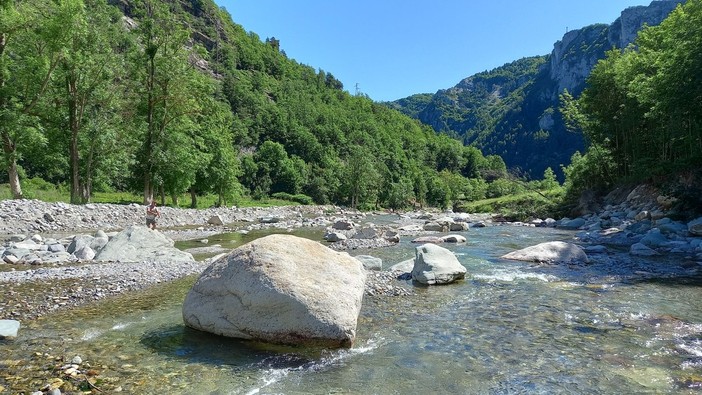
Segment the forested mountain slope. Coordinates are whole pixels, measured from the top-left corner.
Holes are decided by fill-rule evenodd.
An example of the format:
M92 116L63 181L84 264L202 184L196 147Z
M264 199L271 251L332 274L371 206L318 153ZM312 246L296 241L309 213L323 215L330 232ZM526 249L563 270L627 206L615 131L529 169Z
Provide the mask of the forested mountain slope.
M471 144L481 149L484 153L501 155L508 167L521 169L534 176L540 176L548 166L557 171L561 164L567 165L573 152L584 149L584 142L581 136L568 132L559 110L559 95L565 90L576 96L584 89L586 79L594 66L612 48L624 48L633 41L643 25L658 25L682 0L653 1L649 6L632 7L623 11L620 18L610 25L599 24L568 32L556 43L550 55L522 59L467 78L452 88L441 90L432 95L420 94L386 104L420 120L440 132L463 139L465 144Z
M211 0L64 0L53 2L30 0L19 2L3 2L0 8L0 69L0 126L6 170L0 182L9 182L15 197L22 197L21 184L32 178L70 187L72 202L89 201L93 190L142 190L145 198L172 196L174 201L188 191L193 198L206 193L218 193L223 204L242 194L262 197L283 193L319 203L396 207L414 202L447 205L450 179L464 175L478 176L481 168L505 167L499 161L484 159L480 152L436 133L428 126L364 97L350 95L331 73L298 63L285 55L280 41L272 37L264 40L233 22L230 15Z

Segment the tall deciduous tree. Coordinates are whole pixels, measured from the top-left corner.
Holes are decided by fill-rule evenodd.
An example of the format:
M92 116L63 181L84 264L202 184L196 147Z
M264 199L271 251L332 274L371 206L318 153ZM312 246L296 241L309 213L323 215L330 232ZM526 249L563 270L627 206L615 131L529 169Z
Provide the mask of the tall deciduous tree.
M188 32L176 18L175 13L169 12L168 3L152 0L144 0L139 3L140 13L139 27L136 31L142 48L135 61L140 77L137 101L142 121L141 134L142 145L138 160L138 171L143 181L144 202L152 200L159 188L163 192L172 164L182 162L184 174L188 175L186 181L178 180L181 185L173 186L172 190L186 188L194 182L194 173L198 166L196 152L197 139L192 137L196 127L192 118L201 111L200 105L202 77L194 68L192 63L198 55L188 46L189 40ZM186 149L183 144L192 149Z
M68 135L70 165L71 203L88 202L92 193L92 178L98 164L96 160L98 156L106 159L112 152L99 152L97 156L94 150L104 148L104 143L97 135L84 139L87 146L82 149L80 145L82 134L86 134L86 124L105 130L109 128L107 124L114 113L117 99L114 87L114 81L119 75L117 55L114 50L124 32L120 22L103 1L88 0L89 10L80 2L76 4L68 31L67 44L55 76L57 96L54 101L60 105L57 127L66 131ZM86 158L81 158L81 151L85 153Z
M23 146L42 141L43 137L40 132L35 111L38 104L46 93L52 76L63 57L75 13L82 5L81 0L39 1L17 2L13 0L0 0L0 138L2 142L5 166L7 170L11 191L14 198L19 198L23 196L19 178L18 161L21 157Z

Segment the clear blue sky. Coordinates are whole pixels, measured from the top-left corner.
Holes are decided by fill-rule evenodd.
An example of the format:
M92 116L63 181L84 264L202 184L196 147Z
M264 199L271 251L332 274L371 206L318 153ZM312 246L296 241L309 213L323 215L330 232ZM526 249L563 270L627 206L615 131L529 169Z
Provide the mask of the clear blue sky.
M332 74L343 83L346 90L354 94L356 87L375 101L394 100L418 93L432 93L455 85L464 78L524 57L549 54L555 42L561 39L565 32L595 23L612 23L624 8L650 4L650 0L540 0L529 2L514 0L422 0L215 0L217 4L226 8L234 22L259 35L262 40L271 37L277 38L289 58Z

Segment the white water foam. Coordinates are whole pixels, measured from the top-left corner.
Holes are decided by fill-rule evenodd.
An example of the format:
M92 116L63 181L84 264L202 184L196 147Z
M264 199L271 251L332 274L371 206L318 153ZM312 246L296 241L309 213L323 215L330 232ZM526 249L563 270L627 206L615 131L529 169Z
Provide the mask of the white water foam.
M84 331L83 335L81 336L81 340L84 341L89 341L94 339L98 337L104 333L104 331L98 329L92 328Z
M122 330L132 325L134 323L130 322L125 322L127 323L118 323L114 325L111 329L114 330Z
M519 280L536 280L546 282L553 282L561 280L557 277L552 275L536 273L528 273L519 271L504 269L496 269L492 274L476 274L472 276L473 278L483 280L490 282L500 281L507 282L513 282Z
M261 382L260 386L252 389L245 393L245 395L254 395L260 393L261 390L282 380L294 372L299 372L303 373L312 372L318 372L343 362L354 356L368 353L381 346L384 339L380 338L378 339L369 339L364 346L356 347L349 349L345 349L335 350L329 355L311 363L307 363L300 367L292 368L269 369L263 372L262 377L258 380Z

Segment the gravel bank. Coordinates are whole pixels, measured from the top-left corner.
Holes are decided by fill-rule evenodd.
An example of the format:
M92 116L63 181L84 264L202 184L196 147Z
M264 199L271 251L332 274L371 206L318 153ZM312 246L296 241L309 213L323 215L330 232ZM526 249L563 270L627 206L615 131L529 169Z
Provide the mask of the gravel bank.
M126 292L139 290L160 283L200 273L210 262L145 262L133 263L111 262L66 262L51 265L21 266L4 264L0 261L0 319L30 320L63 309L74 307ZM64 203L48 203L35 200L0 201L0 238L7 239L13 234L48 235L92 234L98 230L117 231L134 224L143 224L145 206L133 204L127 205L105 204L72 205ZM164 234L175 240L188 240L226 231L261 229L271 227L292 229L308 226L327 226L338 217L362 217L361 213L349 213L332 206L297 206L269 208L213 208L204 210L182 209L163 207L159 227ZM411 294L410 288L397 281L393 274L370 272L365 293L370 296L388 295L394 296ZM207 224L215 215L222 220L222 225Z

